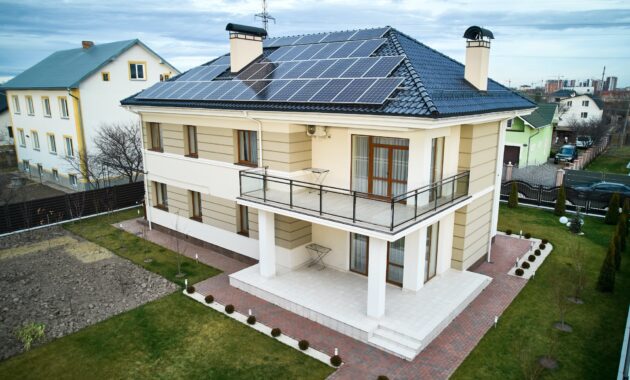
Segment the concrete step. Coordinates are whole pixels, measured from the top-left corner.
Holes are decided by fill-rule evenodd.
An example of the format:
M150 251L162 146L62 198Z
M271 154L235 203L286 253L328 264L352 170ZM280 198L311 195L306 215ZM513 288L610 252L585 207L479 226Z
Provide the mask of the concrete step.
M422 347L422 342L419 340L412 337L393 330L389 328L383 326L379 326L373 333L373 335L387 339L397 343L406 347L412 350L417 351Z
M374 335L368 339L368 342L378 348L396 356L404 359L410 361L414 359L417 354L417 351L389 339L379 336Z

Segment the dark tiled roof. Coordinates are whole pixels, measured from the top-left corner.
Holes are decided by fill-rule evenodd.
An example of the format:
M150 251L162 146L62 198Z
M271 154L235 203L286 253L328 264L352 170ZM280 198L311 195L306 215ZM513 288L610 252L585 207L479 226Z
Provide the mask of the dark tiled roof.
M529 115L522 117L525 121L535 128L539 128L549 126L551 125L557 108L557 103L541 103L543 104L538 104L538 108L534 112Z
M376 56L403 55L407 57L390 76L404 78L404 82L391 98L381 105L316 103L260 102L163 100L149 100L136 98L137 94L121 101L125 105L140 105L221 109L342 113L434 117L443 117L533 108L535 103L490 79L488 79L488 91L479 91L464 79L464 65L432 49L395 29L391 28L386 34L386 43L375 52ZM228 72L214 80L223 80L233 77ZM263 52L265 57L276 49L266 47ZM176 76L172 81L178 81Z
M0 90L0 113L2 113L8 110L8 101L6 95L6 91L4 90Z

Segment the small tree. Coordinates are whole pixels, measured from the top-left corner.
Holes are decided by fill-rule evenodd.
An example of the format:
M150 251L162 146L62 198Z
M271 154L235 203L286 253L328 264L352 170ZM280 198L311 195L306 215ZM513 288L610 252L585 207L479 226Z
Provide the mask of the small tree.
M575 213L571 219L570 223L569 228L572 233L577 234L581 233L582 229L582 218L580 213L580 209L578 206Z
M508 203L508 207L510 208L514 208L518 207L518 189L517 184L516 182L512 182L510 195L509 196Z
M619 224L620 224L619 228L625 238L628 234L628 216L629 214L624 211L620 216Z
M560 186L556 200L554 211L555 216L562 216L565 214L566 208L566 192L564 186Z
M605 218L604 222L610 225L614 225L618 223L620 202L620 197L618 193L614 193L610 200L607 212Z
M143 172L141 127L136 123L131 122L127 123L102 125L94 138L94 144L98 153L99 158L104 165L111 169L114 173L127 178L129 183L137 181L139 175Z
M613 238L615 245L615 254L614 258L615 268L618 272L621 268L621 262L622 256L621 258L622 253L621 244L621 238L619 234L617 233L616 232Z
M573 303L569 302L569 293L570 285L568 281L568 277L563 269L562 273L558 273L554 278L554 293L555 297L554 300L557 306L558 314L560 320L554 324L554 327L565 332L571 332L572 330L571 326L566 323L566 316L574 305Z
M615 281L615 270L614 257L616 248L614 245L614 238L610 244L605 258L602 264L599 275L597 283L597 289L601 292L608 292L612 293L614 291Z
M621 214L619 221L618 225L617 223L615 234L618 236L619 240L619 251L623 252L626 248L627 239L626 236L626 223L624 223L624 214Z
M573 293L569 300L575 303L583 303L582 298L582 293L586 285L587 279L586 262L586 258L582 249L580 245L578 245L577 249L571 251L571 273L571 284L573 288Z
M41 323L30 323L23 326L16 330L16 336L19 341L23 344L24 351L29 351L31 347L32 343L43 338L45 334L45 325Z

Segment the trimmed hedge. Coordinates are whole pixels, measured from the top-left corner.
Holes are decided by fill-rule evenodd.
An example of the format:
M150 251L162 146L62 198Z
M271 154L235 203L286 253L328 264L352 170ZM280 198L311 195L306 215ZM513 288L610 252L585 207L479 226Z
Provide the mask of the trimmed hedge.
M214 297L211 295L207 295L204 300L208 304L210 304L214 302Z
M515 270L515 274L518 276L522 276L524 274L524 270L520 268L519 268Z
M308 349L310 345L310 343L306 340L300 340L298 344L299 348L304 351Z
M536 256L534 255L529 255L528 257L528 261L533 262L536 260Z
M256 322L256 317L252 315L250 315L247 319L247 323L250 325L254 325Z
M330 358L330 362L334 367L338 367L342 364L342 360L340 356L336 355L335 355Z
M529 262L523 262L521 265L522 268L525 269L529 269L530 267L530 266Z
M529 239L531 238L531 234L529 233L525 233L524 236L525 239Z
M191 285L186 288L186 292L189 294L191 294L195 292L195 287Z
M534 253L536 256L540 256L541 255L541 251L538 249L537 248L534 252Z
M225 306L225 311L227 314L231 314L235 311L235 307L231 304L229 304Z
M271 336L275 338L276 338L281 335L281 329L279 328L273 328L271 331Z
M505 234L509 236L510 235L512 234L512 230L510 229L506 229L505 232Z

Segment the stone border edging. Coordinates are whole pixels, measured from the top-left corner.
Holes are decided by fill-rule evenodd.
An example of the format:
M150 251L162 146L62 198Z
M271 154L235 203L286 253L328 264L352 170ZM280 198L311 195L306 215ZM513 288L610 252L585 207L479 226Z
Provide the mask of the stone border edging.
M519 238L519 235L512 234L508 235L501 231L497 231L497 233L502 235L520 240L526 240L534 243L533 249L530 250L518 259L518 267L512 266L507 274L518 278L522 278L528 280L535 275L536 270L542 265L544 261L553 249L553 245L548 242L545 249L541 251L541 255L536 257L535 262L530 262L527 257L534 254L534 252L542 242L542 239L532 238L528 239L524 238ZM515 275L516 268L522 268L525 273L521 276ZM523 262L527 262L530 264L530 268L526 269L520 266Z
M330 367L337 369L343 366L343 362L339 367L334 367L330 362L331 356L310 347L306 350L301 350L298 345L298 341L293 338L288 336L283 333L280 336L276 337L271 336L271 328L257 321L254 325L247 324L247 316L235 311L231 314L226 313L223 305L215 301L210 304L206 304L204 296L197 292L189 295L184 288L183 294L200 303L237 321L262 333L311 357L324 363Z

